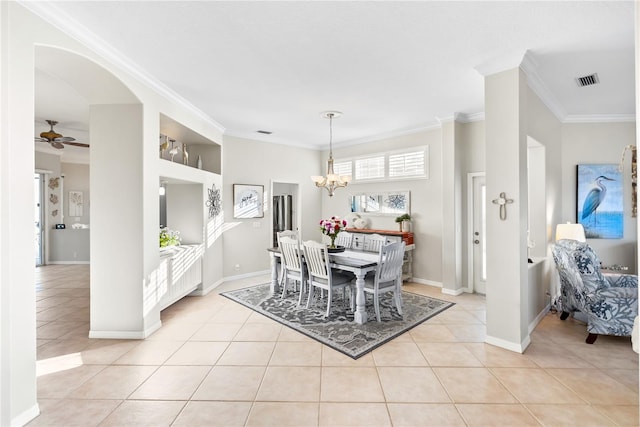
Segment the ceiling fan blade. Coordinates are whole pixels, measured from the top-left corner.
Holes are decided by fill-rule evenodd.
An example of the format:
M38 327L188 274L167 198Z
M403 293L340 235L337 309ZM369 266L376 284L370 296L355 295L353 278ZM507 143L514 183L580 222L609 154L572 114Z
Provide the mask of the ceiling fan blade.
M37 142L50 142L47 139L43 138L36 138L38 137L34 138L34 141Z
M54 141L61 142L68 142L75 141L75 138L71 137L57 137L59 138L55 138Z
M88 148L89 146L89 144L84 143L74 142L66 141L68 142L63 142L63 144L68 145L76 146L79 147L83 147Z
M50 142L51 146L57 149L63 149L64 147L64 145L62 143L55 140Z

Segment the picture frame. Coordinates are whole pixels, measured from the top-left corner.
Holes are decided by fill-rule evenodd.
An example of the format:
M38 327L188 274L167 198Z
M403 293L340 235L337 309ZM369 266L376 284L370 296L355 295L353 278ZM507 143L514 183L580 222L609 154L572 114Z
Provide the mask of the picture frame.
M582 224L587 238L618 239L623 238L624 214L624 201L623 194L624 182L618 164L577 164L576 222Z
M73 190L69 191L68 212L69 217L83 217L83 204L84 206L83 191L78 191Z
M391 192L376 192L355 194L350 196L351 213L355 213L369 215L377 215L396 216L402 214L410 214L410 191L393 191Z
M233 214L234 218L240 219L247 218L262 218L264 215L264 185L233 184L233 199L234 203Z

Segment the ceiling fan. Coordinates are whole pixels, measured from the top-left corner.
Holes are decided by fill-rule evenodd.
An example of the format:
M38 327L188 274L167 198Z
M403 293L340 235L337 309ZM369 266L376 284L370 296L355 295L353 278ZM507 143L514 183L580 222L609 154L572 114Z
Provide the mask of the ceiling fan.
M52 120L45 120L52 128L48 131L40 133L40 138L35 138L35 141L40 142L47 142L53 147L57 149L63 149L65 144L70 145L81 147L89 147L89 144L84 143L74 142L76 138L70 137L66 137L56 132L53 128L59 122Z

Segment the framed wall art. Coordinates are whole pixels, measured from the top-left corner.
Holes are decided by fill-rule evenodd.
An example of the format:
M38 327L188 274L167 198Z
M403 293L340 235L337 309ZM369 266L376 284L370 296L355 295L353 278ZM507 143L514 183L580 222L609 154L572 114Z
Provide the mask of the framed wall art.
M79 217L83 216L83 207L84 203L83 196L83 191L69 191L69 201L68 212L69 216L74 217Z
M233 187L234 213L234 218L259 218L264 216L263 203L264 185L256 185L234 184Z
M576 204L577 222L584 226L586 238L616 239L623 238L623 226L624 222L623 211L623 178L618 164L582 164L577 166L577 199Z

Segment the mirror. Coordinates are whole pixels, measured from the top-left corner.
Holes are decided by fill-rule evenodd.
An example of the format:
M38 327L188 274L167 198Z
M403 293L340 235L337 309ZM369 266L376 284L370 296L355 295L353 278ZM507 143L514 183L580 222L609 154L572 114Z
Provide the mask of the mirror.
M351 212L363 214L394 215L406 213L410 213L410 191L397 191L395 192L381 192L356 194L351 196Z

